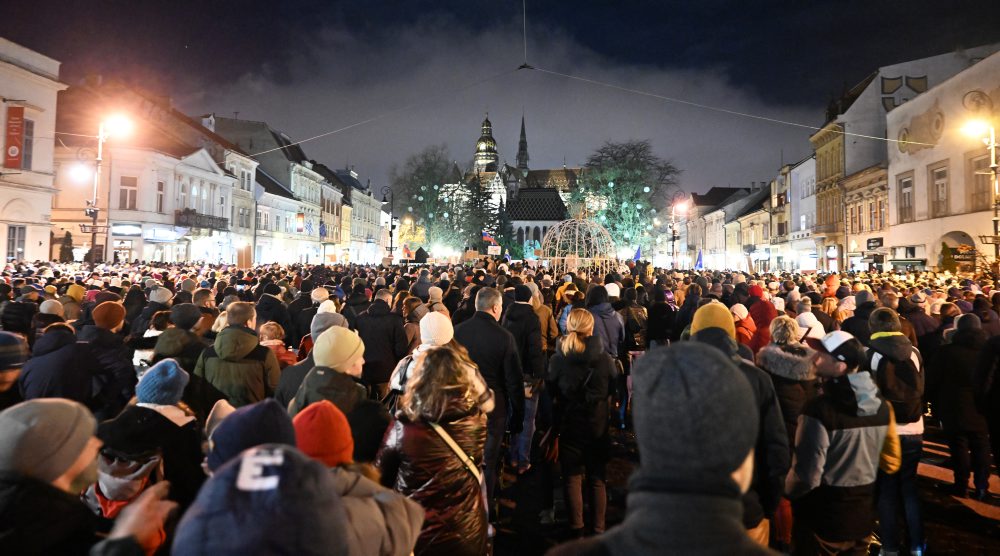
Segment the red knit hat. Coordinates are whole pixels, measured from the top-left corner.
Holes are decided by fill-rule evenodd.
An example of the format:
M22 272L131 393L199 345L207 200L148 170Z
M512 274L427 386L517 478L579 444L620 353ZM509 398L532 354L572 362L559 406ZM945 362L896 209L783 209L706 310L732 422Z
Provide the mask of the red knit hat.
M304 453L330 467L334 467L353 462L354 443L350 427L344 413L327 399L311 404L294 417L293 424L296 434L297 447Z
M750 286L748 290L749 296L754 297L763 298L763 288L759 285L755 284Z

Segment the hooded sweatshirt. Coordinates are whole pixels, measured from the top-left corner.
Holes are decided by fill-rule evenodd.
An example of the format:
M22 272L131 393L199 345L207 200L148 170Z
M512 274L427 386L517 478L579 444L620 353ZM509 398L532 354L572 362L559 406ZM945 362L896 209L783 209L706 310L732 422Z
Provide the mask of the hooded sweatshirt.
M267 347L259 345L257 334L243 326L229 326L221 331L217 336L213 346L207 347L198 360L193 375L205 378L210 384L223 393L231 404L237 408L260 401L272 396L277 386L280 375L280 369L276 356Z

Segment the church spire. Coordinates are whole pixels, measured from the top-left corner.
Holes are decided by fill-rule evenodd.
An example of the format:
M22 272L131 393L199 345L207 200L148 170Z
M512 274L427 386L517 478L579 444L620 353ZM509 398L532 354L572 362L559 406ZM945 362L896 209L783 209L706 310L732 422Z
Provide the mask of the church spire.
M528 163L529 159L524 117L522 114L522 119L520 137L518 151L516 159L517 163L517 168L523 172L526 173L528 169Z

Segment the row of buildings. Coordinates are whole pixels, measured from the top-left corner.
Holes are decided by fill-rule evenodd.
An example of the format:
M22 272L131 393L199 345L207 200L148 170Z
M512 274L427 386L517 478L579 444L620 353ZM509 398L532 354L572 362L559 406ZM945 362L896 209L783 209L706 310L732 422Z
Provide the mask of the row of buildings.
M72 87L59 82L59 62L0 38L0 96L4 102L5 157L0 176L0 245L6 245L6 261L67 258L69 246L78 261L94 248L106 260L184 261L197 260L245 265L256 263L380 262L387 253L389 215L383 210L382 195L351 169L333 169L310 158L284 134L265 123L207 115L194 119L175 109L169 100L122 83L93 80ZM127 114L132 128L121 136L101 124L109 114Z
M750 188L714 188L703 194L690 195L689 209L678 221L673 246L660 242L661 263L690 268L700 264L705 268L812 271L939 269L945 244L960 267L969 271L993 258L996 239L993 226L994 190L990 153L982 137L962 133L969 120L983 120L995 128L1000 121L1000 45L989 45L879 68L828 107L825 124L808 138L812 153L803 160L782 166L773 179L753 183Z

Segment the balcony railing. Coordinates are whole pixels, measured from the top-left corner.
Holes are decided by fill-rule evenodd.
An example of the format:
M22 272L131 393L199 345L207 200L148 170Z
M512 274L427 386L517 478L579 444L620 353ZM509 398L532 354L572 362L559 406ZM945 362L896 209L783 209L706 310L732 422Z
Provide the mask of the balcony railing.
M228 218L210 215L201 214L192 209L175 210L175 225L182 227L210 229L224 231L228 231Z

